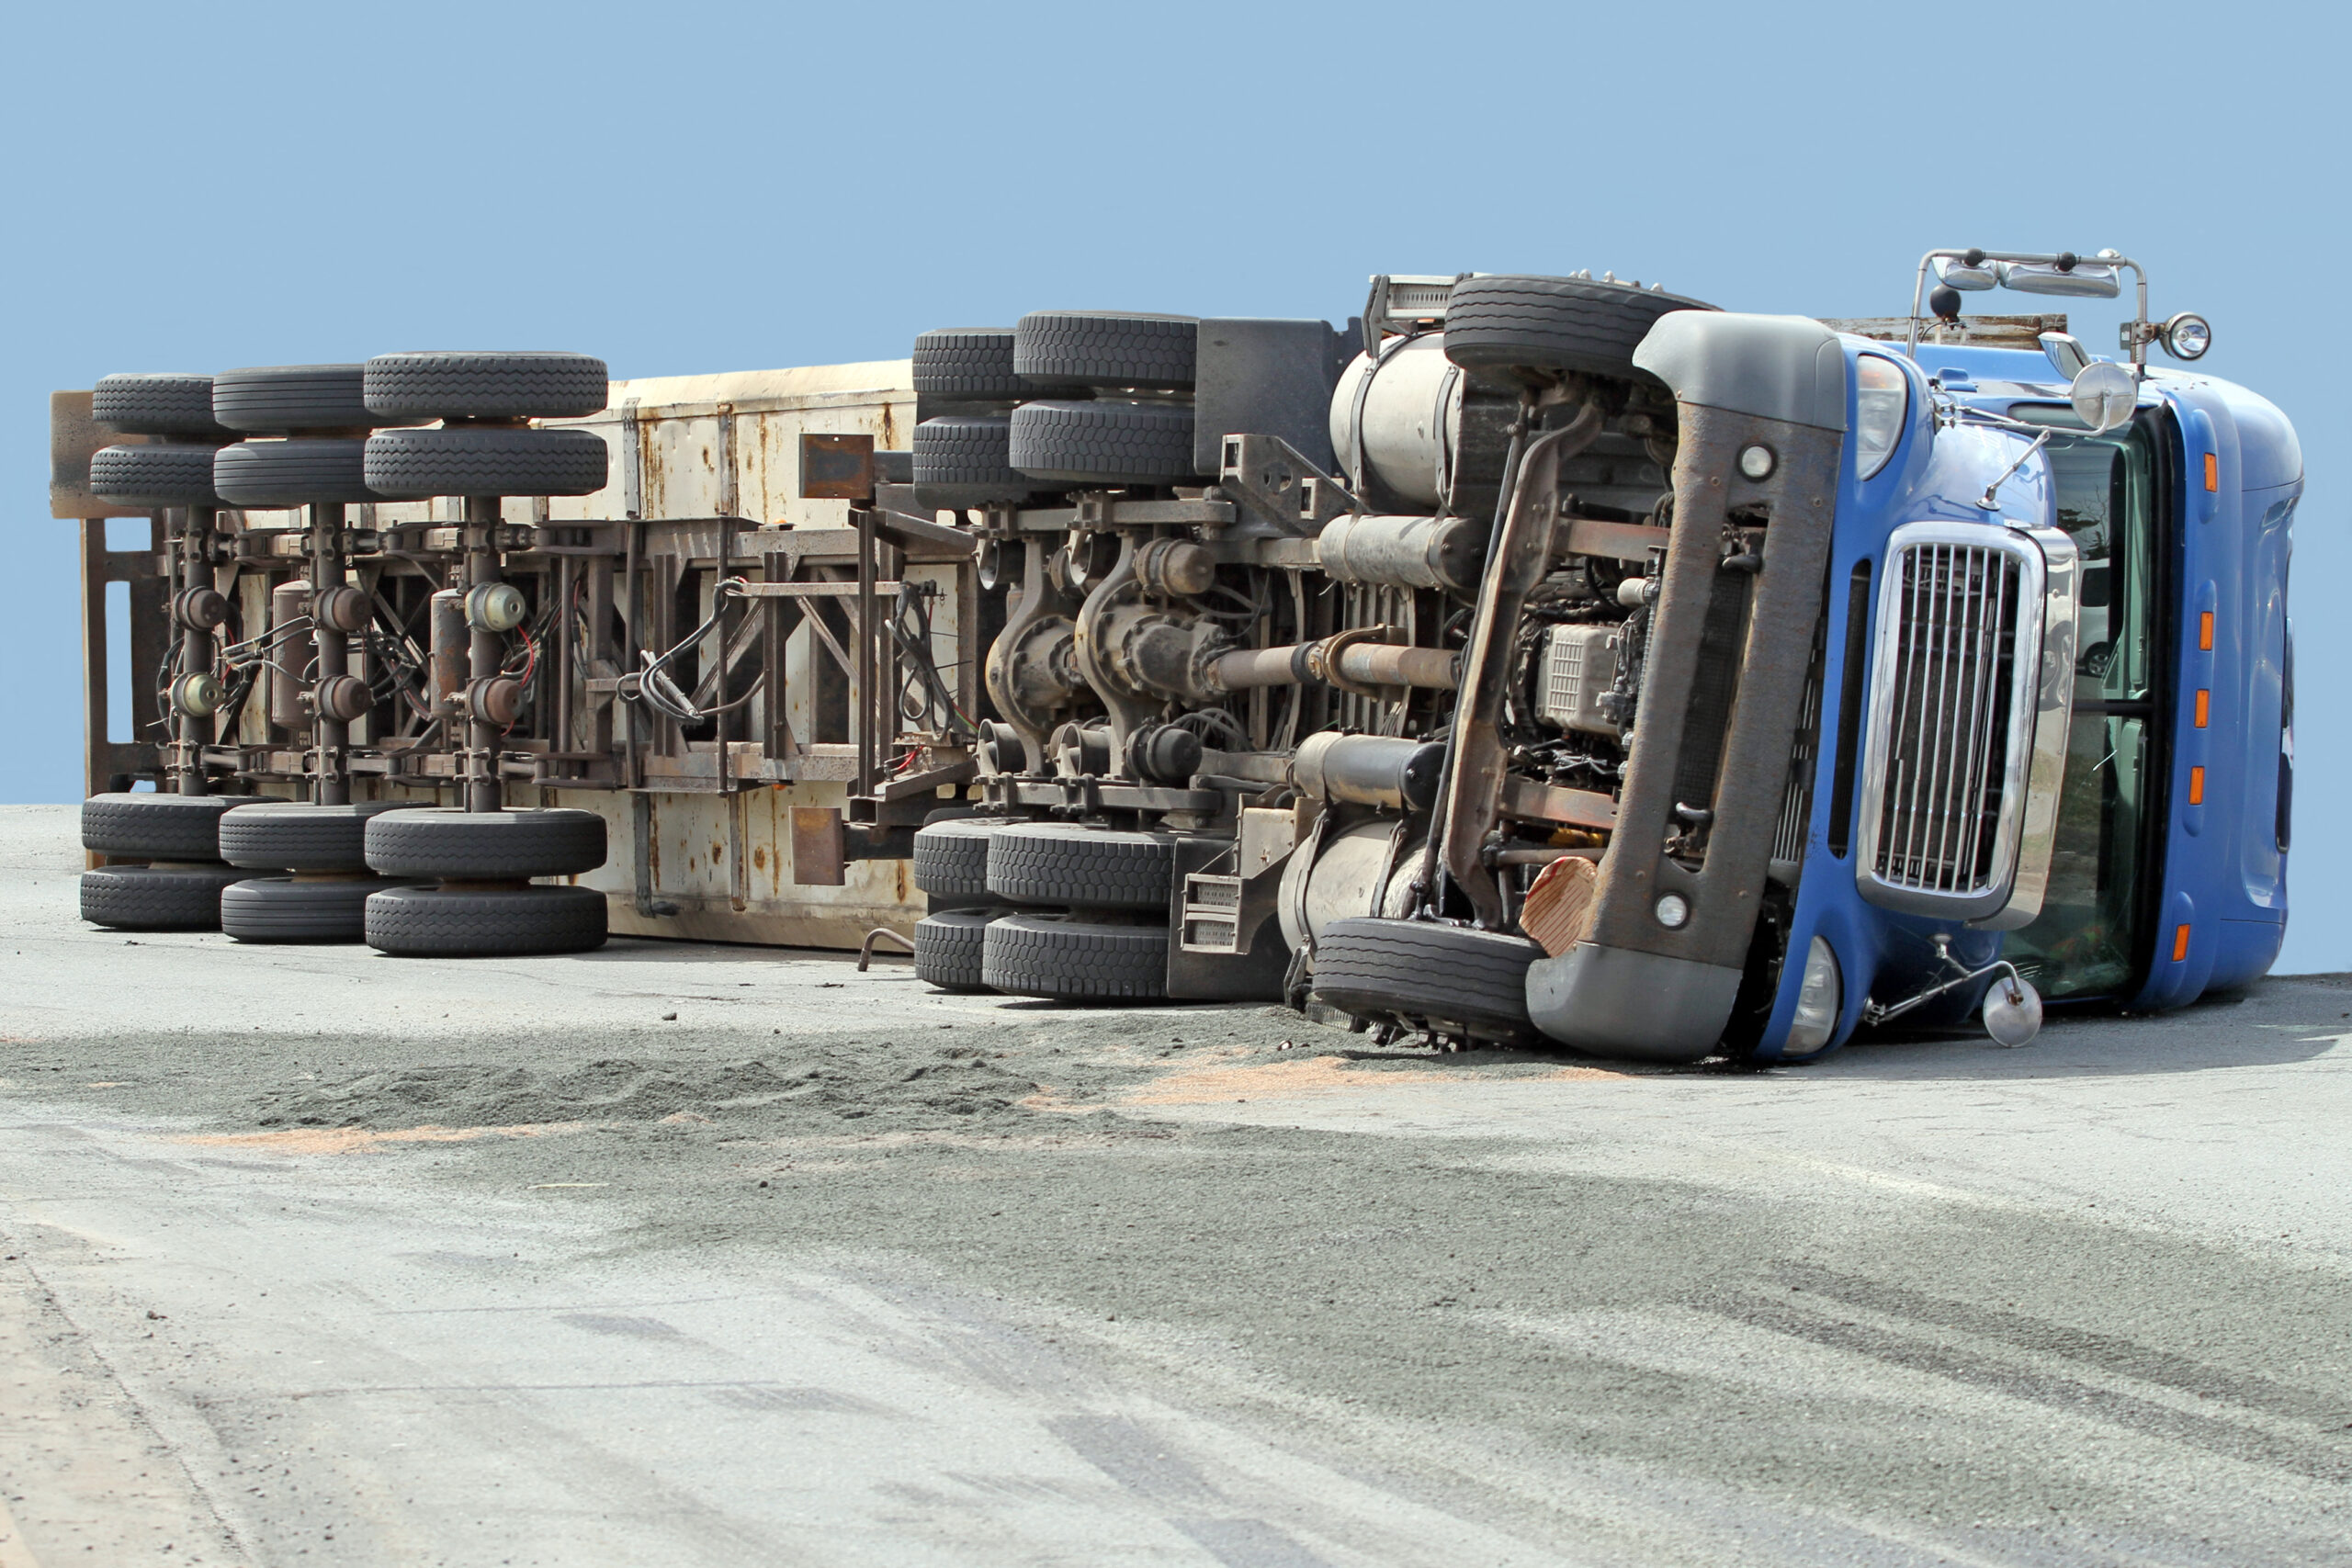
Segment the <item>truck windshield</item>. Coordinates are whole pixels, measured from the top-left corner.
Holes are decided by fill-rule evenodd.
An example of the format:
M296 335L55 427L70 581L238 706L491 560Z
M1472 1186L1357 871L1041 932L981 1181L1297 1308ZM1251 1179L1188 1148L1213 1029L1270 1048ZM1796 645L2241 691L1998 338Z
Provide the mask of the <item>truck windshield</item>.
M2049 998L2086 999L2113 996L2132 986L2142 953L2148 862L2143 847L2163 759L2156 755L2155 704L2163 652L2158 589L2158 434L2152 413L2143 412L2132 425L2103 435L2056 434L2046 449L2055 485L2058 526L2074 537L2083 566L2076 684L2060 818L2042 911L2034 922L2009 937L2003 950ZM2019 408L2016 416L2062 427L2078 423L2068 410Z

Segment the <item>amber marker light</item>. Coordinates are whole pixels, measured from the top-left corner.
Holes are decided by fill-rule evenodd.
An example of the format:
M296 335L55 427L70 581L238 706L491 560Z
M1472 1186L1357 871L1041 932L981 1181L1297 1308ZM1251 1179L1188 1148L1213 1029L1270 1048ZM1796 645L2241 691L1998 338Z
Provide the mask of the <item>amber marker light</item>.
M2173 947L2173 962L2185 962L2188 953L2191 929L2190 925L2184 923L2177 927Z
M2193 766L2190 772L2188 795L2189 805L2201 805L2205 781L2205 769L2201 766Z
M2217 492L2219 489L2218 454L2209 453L2204 456L2204 489L2210 492Z
M2215 616L2213 612L2209 611L2200 613L2199 650L2210 651L2213 647Z
M2196 694L2194 705L2194 726L2200 728L2207 728L2210 711L2210 689L2199 689Z

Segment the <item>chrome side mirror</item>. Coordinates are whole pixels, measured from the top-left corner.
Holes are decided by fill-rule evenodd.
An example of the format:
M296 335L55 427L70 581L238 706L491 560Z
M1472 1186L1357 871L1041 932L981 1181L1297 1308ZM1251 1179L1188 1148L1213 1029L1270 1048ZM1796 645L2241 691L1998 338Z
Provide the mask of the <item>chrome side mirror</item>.
M2043 1020L2043 1003L2035 987L2013 972L1998 976L1986 995L1982 1010L1982 1021L1990 1038L2003 1048L2018 1048L2030 1043L2038 1034Z
M2069 400L2075 412L2094 434L2103 434L2129 423L2136 407L2139 386L2132 373L2120 365L2106 360L2086 364L2072 379Z
M2050 362L2059 374L2071 383L2091 362L2090 355L2079 340L2066 333L2046 332L2039 334L2039 342Z
M1972 264L1963 256L1939 256L1933 261L1934 273L1940 284L1961 291L1982 291L1993 289L1997 284L1993 264Z
M2063 259L2058 262L1996 262L1993 264L2000 286L2016 291L2052 296L2112 299L2120 294L2120 272L2118 266L2103 262L2075 262L2069 265Z

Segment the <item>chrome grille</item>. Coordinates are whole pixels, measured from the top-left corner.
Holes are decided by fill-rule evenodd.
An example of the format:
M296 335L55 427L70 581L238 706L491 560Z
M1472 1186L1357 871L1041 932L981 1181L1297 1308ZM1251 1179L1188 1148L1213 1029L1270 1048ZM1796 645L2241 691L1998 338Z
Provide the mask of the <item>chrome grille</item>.
M1869 785L1875 797L1863 803L1871 838L1864 864L1882 887L1931 898L1973 899L2005 888L2010 851L2003 829L2013 769L2008 766L2019 694L2018 641L2041 585L2021 545L1986 528L1984 543L1961 542L1945 536L1894 549L1883 586Z

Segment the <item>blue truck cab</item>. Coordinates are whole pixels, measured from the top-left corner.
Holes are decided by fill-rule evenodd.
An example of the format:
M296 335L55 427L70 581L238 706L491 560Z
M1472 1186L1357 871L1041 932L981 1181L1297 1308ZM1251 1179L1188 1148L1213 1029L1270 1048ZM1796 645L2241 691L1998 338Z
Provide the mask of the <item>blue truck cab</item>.
M1894 1020L1950 1026L1975 1014L2002 1044L2031 1040L2049 1004L2165 1009L2262 976L2282 946L2293 748L2287 576L2301 459L2289 422L2259 396L2193 369L2212 334L2195 314L2151 319L2143 270L2123 255L1963 250L1924 256L1908 316L1852 322L1725 311L1633 283L1463 275L1435 310L1368 350L1334 397L1333 447L1379 455L1365 430L1442 431L1445 392L1415 400L1414 360L1514 389L1498 492L1470 613L1443 624L1460 647L1430 749L1444 753L1425 828L1395 812L1315 829L1314 844L1359 843L1359 857L1295 856L1294 933L1319 996L1359 1017L1452 1038L1534 1036L1594 1055L1655 1061L1805 1062ZM1962 316L1962 295L1982 290L2114 299L2130 282L2138 304L2113 357L2093 355L2057 316ZM1458 413L1453 439L1393 442L1404 460L1455 469L1476 455L1474 420ZM1327 526L1321 569L1347 579L1368 519ZM1344 735L1315 743L1331 753L1407 744ZM1301 787L1331 812L1322 750ZM1396 417L1381 420L1383 378L1403 383ZM1347 467L1359 490L1378 463ZM2151 369L2152 347L2185 367Z
M2303 478L2295 432L2276 406L2216 377L2144 366L2149 343L2199 355L2211 333L2192 316L2154 327L2145 315L2122 328L2127 364L2097 362L2064 333L2041 333L2032 348L1976 342L1944 289L1939 327L1912 322L1902 343L1839 333L1846 421L1816 653L1788 795L1803 838L1774 849L1793 897L1763 910L1754 951L1774 963L1769 1014L1743 1044L1757 1063L1811 1060L1898 1016L1955 1023L1981 1006L1995 1038L2019 1044L2038 1027L2041 1001L2162 1010L2267 973L2284 940L2292 777L2292 653L2287 606L2291 522ZM2004 259L1975 252L1930 254L1941 274L1999 274ZM2109 412L2086 420L2075 393L2084 378L2109 388ZM2009 262L2019 280L2064 276L2055 256ZM2113 257L2091 274L2114 280L2129 264Z

